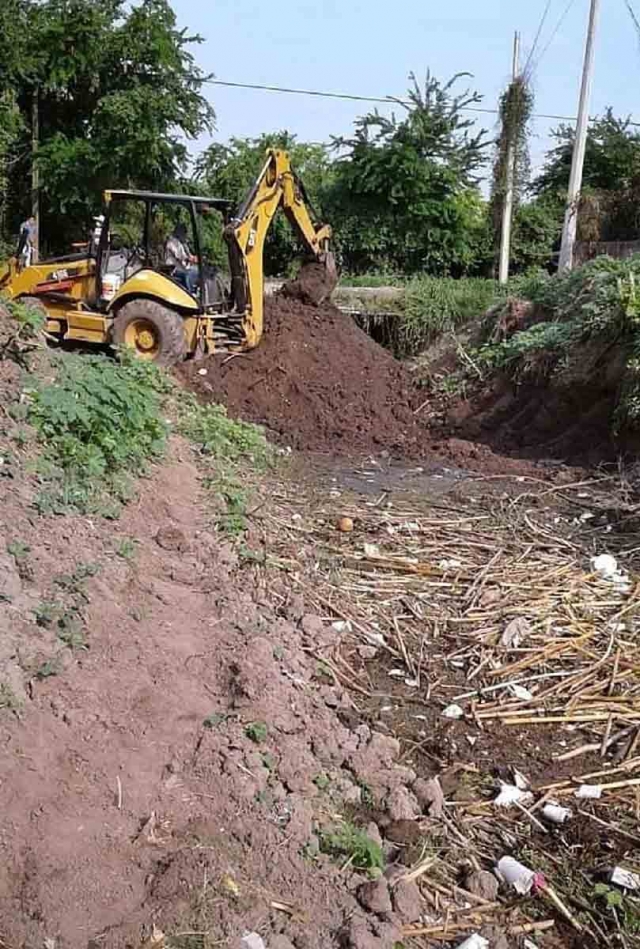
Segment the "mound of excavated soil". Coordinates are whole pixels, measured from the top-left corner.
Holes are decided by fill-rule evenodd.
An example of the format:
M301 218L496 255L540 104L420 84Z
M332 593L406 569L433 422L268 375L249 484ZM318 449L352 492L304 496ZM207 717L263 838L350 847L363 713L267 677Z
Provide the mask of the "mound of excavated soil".
M265 334L261 345L253 352L232 358L216 356L203 363L188 364L180 370L190 387L206 400L225 403L231 415L262 424L282 442L295 448L337 452L388 450L407 455L419 454L426 436L414 419L415 393L403 366L355 325L352 319L332 306L310 307L293 300L277 297L265 303ZM208 370L206 375L199 375L203 366Z

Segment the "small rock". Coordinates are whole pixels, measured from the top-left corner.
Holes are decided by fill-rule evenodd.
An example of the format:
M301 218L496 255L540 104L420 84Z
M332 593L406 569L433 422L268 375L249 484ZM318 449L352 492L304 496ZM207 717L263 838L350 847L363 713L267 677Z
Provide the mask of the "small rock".
M486 925L480 931L480 935L489 941L490 949L511 949L511 945L504 930L496 926Z
M265 943L260 935L255 932L245 932L241 940L242 949L266 949Z
M310 614L304 614L300 622L301 627L304 633L309 636L317 636L323 633L324 629L324 624L321 618L316 615Z
M343 516L336 522L336 529L341 532L345 533L349 533L353 531L354 525L353 519L347 516Z
M380 877L379 879L367 882L360 887L358 891L358 898L361 904L365 909L382 916L392 913L392 906L388 883L384 877Z
M189 543L183 531L175 526L167 525L159 529L155 536L156 543L163 549L169 551L176 551L183 552L189 550Z
M393 843L403 846L410 846L419 842L422 836L419 824L414 820L406 820L402 819L389 822L384 832L386 839Z
M392 897L394 909L404 923L412 923L418 920L422 913L422 900L419 888L415 882L406 880L400 880L392 890Z
M335 709L339 707L340 703L340 695L336 690L330 686L324 686L319 691L324 702L327 707Z
M269 943L269 949L295 949L294 944L285 936L281 934L278 934L271 937Z
M479 870L471 873L465 880L465 889L487 901L492 902L497 898L499 887L498 881L494 874L485 870Z
M364 645L359 647L358 648L358 653L362 659L366 660L370 660L374 659L377 655L379 650L376 646L368 645Z
M382 849L383 844L383 840L379 829L377 824L372 820L366 827L366 834L368 838L374 842Z
M406 787L400 786L391 791L387 799L386 806L389 815L392 820L414 820L420 816L420 807L416 798Z
M413 790L419 803L430 817L441 818L444 812L445 800L440 782L437 776L427 780L423 779L418 779L413 786Z

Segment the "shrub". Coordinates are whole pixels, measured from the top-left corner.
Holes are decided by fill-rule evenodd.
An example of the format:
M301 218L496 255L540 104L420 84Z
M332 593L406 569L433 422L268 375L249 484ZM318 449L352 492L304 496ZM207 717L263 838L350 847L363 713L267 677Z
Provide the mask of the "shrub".
M44 446L41 476L47 487L40 499L40 508L53 511L74 508L82 512L102 510L105 494L122 503L130 494L129 474L138 474L144 471L149 460L159 457L164 448L168 428L161 416L161 395L166 389L164 378L151 364L126 358L119 363L102 356L73 355L55 360L56 381L37 385L30 392L29 420L37 430Z

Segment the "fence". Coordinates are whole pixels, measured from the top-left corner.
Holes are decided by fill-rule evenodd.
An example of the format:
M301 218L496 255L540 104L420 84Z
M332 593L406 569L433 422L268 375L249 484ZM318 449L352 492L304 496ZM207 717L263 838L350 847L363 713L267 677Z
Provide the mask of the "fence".
M621 241L599 242L577 241L574 247L574 260L576 264L582 264L598 256L606 255L616 259L624 259L640 253L640 240L634 241Z

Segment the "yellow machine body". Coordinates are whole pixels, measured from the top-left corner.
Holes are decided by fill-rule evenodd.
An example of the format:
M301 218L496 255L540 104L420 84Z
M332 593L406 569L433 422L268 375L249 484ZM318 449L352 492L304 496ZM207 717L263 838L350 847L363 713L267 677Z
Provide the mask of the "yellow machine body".
M148 250L138 269L122 282L110 299L101 294L101 261L110 254L109 210L116 200L143 201L149 209L165 202L184 205L192 214L198 246L197 262L202 283L203 268L196 214L202 208L216 208L229 203L218 199L136 192L107 191L104 196L107 217L99 248L95 254L75 255L42 262L21 269L14 257L0 275L0 293L12 299L35 298L44 306L47 316L47 332L62 339L109 345L120 337L128 342L133 331L130 324L125 332L118 333L117 321L127 305L137 301L156 301L173 320L182 319L184 344L179 354L174 350L168 363L192 354L200 347L201 352L250 349L258 345L263 334L264 242L272 220L280 206L301 238L309 258L315 261L334 261L329 252L331 227L314 225L302 184L295 175L286 151L269 150L264 166L249 193L225 226L224 235L228 245L231 276L231 291L227 299L209 306L203 291L193 295L169 275L152 265ZM139 349L142 358L155 358L162 355L161 341L167 330L159 324L154 346ZM154 316L147 306L144 318L133 322L153 331ZM329 283L334 284L335 268L329 266Z

